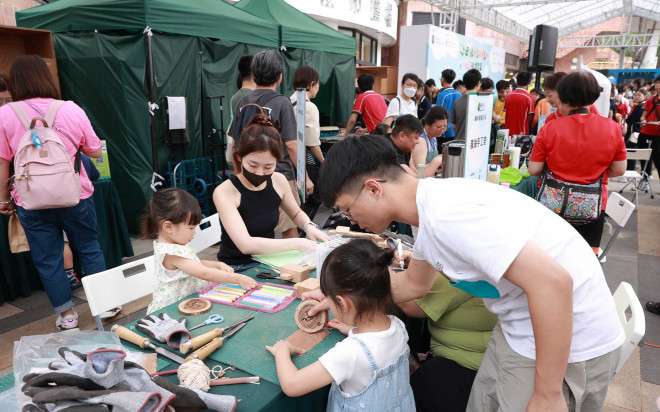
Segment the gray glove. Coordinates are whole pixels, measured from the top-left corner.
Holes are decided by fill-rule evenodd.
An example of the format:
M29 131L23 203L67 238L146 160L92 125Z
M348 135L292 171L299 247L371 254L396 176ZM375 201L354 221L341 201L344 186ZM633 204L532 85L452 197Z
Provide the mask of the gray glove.
M235 396L223 395L213 395L191 387L177 385L160 376L154 376L153 381L167 390L173 392L176 396L171 405L177 412L194 412L206 409L219 412L233 412L237 404Z
M136 328L156 340L162 343L166 343L171 347L177 349L185 342L191 339L191 335L186 328L186 319L182 317L178 321L171 318L165 312L158 315L151 315L144 318L137 322Z
M149 412L160 411L161 395L156 392L152 393L144 392L134 392L126 390L116 389L92 391L88 391L75 387L61 387L57 389L45 390L35 395L31 401L38 405L55 405L54 411L97 410L111 410L114 412ZM86 404L86 408L82 407Z

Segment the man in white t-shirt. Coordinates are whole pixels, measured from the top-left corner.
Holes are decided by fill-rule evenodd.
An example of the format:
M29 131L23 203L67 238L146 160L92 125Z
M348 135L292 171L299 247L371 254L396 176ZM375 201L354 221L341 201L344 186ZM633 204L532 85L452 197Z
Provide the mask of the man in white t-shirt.
M468 411L564 411L569 410L598 411L602 409L615 362L615 353L624 342L624 334L616 313L614 303L599 263L589 246L569 224L531 198L512 190L482 181L463 179L414 179L398 166L394 150L379 136L350 136L334 146L321 170L319 178L320 195L325 204L344 210L350 220L371 232L382 233L393 220L419 227L411 262L406 271L392 274L392 293L397 303L426 295L439 272L451 280L454 286L483 299L487 308L498 315L500 321L495 329L472 389ZM312 310L312 314L326 306L324 302Z
M417 104L414 99L415 94L417 90L418 80L419 80L418 76L412 73L405 73L402 79L401 86L401 94L390 101L383 123L391 126L397 117L408 114L411 114L417 117Z

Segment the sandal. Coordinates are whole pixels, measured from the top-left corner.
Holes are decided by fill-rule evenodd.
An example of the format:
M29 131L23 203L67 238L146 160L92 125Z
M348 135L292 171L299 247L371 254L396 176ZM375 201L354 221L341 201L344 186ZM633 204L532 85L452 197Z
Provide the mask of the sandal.
M78 327L78 314L74 310L74 314L63 317L60 314L56 320L56 326L62 331L77 329Z

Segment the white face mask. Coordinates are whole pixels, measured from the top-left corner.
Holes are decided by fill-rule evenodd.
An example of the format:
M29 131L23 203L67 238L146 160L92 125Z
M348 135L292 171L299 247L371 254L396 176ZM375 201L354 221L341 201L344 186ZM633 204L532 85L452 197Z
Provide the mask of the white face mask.
M403 89L403 94L408 97L411 98L415 96L416 92L416 88L412 87L408 87Z

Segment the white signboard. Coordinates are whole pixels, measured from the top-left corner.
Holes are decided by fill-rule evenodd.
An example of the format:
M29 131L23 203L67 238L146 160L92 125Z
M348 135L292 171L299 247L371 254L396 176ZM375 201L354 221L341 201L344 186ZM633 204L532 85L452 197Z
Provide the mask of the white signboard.
M297 157L296 161L297 169L297 179L296 184L300 197L302 203L305 203L305 175L306 151L304 133L305 135L305 113L306 91L305 89L297 89L296 91L297 103L295 107L295 112L297 124Z
M493 107L493 93L470 93L468 97L468 103L466 133L465 168L464 177L473 179L486 180L487 174Z

